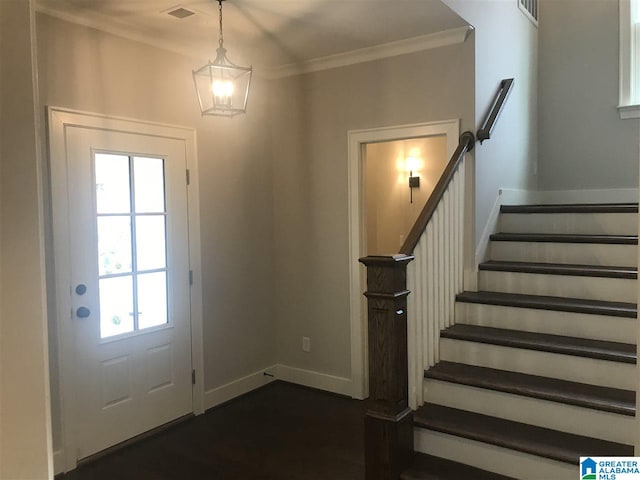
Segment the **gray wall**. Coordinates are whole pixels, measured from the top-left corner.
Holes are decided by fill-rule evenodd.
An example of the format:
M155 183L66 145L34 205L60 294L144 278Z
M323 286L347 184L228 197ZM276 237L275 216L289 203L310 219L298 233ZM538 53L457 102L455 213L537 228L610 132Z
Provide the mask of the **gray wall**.
M640 120L621 120L617 111L619 78L619 21L618 0L540 0L540 51L539 130L540 134L539 189L544 190L638 188L638 145Z
M498 121L491 139L482 145L476 144L475 154L476 180L475 234L477 243L487 222L500 188L535 190L537 182L535 174L537 154L537 77L538 31L518 8L516 0L494 0L488 1L466 0L442 0L453 10L475 27L476 63L475 95L476 130L480 127L501 79L515 78L514 86L504 110Z
M273 153L275 266L278 363L347 378L351 377L349 300L349 252L347 134L349 130L462 118L462 129L472 128L474 115L474 46L472 37L464 44L278 80L273 84ZM301 336L311 336L312 351L306 354L301 348Z
M52 478L51 435L51 421L49 405L49 378L46 315L41 169L41 156L38 147L38 135L35 63L35 42L32 5L29 0L0 1L0 158L0 479L41 479Z
M275 329L273 295L273 219L271 189L272 173L266 103L266 83L259 79L255 82L248 115L232 119L200 117L190 71L207 60L189 58L38 14L37 21L41 106L43 116L45 104L99 113L194 127L197 131L200 184L201 229L204 315L205 389L211 389L275 363ZM53 410L56 414L59 408L56 355L52 353ZM55 447L59 446L60 425L58 420L54 426ZM55 318L51 315L51 331L55 333Z

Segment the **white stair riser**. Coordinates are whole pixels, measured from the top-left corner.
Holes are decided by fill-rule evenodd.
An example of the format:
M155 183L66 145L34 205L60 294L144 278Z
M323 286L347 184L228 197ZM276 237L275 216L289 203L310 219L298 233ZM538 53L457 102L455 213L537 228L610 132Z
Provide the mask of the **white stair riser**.
M456 323L551 334L629 343L635 343L636 327L637 319L631 318L548 310L524 308L505 306L457 302L455 306L455 313Z
M637 299L637 286L636 281L632 279L538 274L514 272L490 271L480 271L478 277L478 284L480 290L522 294L541 295L611 301L629 302L636 303Z
M542 233L608 235L637 235L638 229L638 215L631 213L586 213L582 214L566 213L559 213L513 214L500 214L500 231L506 233Z
M491 416L580 435L628 444L634 444L635 417L607 412L513 394L430 379L424 381L425 402L438 404Z
M637 266L637 245L569 243L535 242L514 242L492 241L490 247L490 259L495 260L533 262L560 263L591 265L626 266Z
M441 338L440 343L440 360L448 361L543 376L571 381L631 390L635 390L636 382L636 366L632 364L538 351L465 341L455 339Z
M540 480L544 479L563 480L575 480L579 474L578 466L548 459L496 446L443 433L431 431L417 427L414 430L414 450L427 454L444 458L511 477L526 480Z

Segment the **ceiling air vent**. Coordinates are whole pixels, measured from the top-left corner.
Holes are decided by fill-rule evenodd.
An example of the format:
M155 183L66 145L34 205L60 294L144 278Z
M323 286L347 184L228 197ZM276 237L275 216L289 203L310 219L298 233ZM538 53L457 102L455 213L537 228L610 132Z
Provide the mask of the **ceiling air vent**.
M538 26L538 0L517 0L520 9L527 18L536 26Z
M177 18L179 19L183 19L191 16L195 14L195 12L186 9L181 7L178 7L167 12L167 14Z

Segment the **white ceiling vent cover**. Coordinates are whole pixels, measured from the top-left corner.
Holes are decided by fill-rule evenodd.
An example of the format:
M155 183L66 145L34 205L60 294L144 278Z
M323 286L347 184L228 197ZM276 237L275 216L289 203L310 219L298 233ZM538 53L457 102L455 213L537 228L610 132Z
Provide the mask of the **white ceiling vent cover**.
M538 25L538 0L517 0L519 8L528 19L537 27Z
M182 7L175 7L166 12L169 16L170 15L179 19L183 19L191 16L195 14L196 13L192 11Z

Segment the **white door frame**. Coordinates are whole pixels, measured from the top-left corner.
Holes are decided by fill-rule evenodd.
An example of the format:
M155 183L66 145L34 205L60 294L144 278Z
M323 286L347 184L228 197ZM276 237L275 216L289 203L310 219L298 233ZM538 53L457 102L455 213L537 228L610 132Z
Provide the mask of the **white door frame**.
M64 472L76 468L77 442L69 422L75 410L74 337L71 315L71 278L69 242L69 208L67 192L67 171L65 129L72 126L114 131L181 140L185 142L185 155L191 181L187 190L189 233L189 261L193 276L193 284L190 290L192 366L196 373L192 394L193 402L193 413L197 415L204 413L203 315L202 310L200 227L197 154L195 129L129 119L54 107L47 107L49 136L49 160L50 164L54 254L56 317L60 371L61 413L62 437L64 453Z
M459 143L459 119L361 130L348 131L349 241L350 301L352 398L363 399L368 396L368 374L367 327L363 313L366 311L366 301L363 295L366 284L366 268L357 261L366 254L366 243L365 224L364 157L363 152L365 144L439 135L446 135L446 143L447 159L452 156Z

